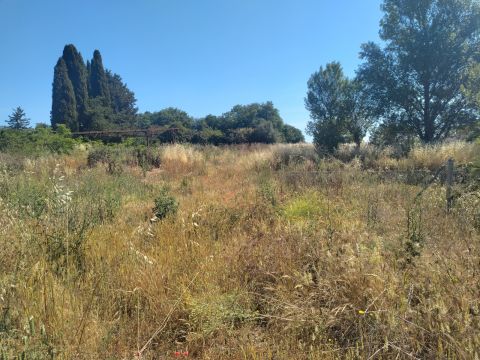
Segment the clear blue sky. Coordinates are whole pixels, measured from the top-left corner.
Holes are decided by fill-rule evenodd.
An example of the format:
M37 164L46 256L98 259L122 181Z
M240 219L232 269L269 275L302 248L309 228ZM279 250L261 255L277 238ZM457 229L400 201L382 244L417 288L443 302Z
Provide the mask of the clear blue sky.
M307 79L321 65L333 60L341 61L347 75L352 76L359 62L358 55L361 43L372 40L377 42L380 16L380 0L92 0L75 1L63 0L0 0L0 125L5 121L15 106L22 106L33 123L49 123L53 68L65 45L72 42L82 54L85 60L91 58L95 48L100 50L106 67L120 74L136 95L140 111L156 111L169 106L181 108L196 117L227 112L234 104L273 101L285 121L304 131L309 115L304 106Z

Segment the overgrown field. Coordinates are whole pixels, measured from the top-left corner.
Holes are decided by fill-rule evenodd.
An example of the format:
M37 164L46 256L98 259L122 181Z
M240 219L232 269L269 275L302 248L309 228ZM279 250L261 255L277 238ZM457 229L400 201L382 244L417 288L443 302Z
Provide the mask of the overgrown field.
M0 154L0 359L150 359L187 358L210 359L411 359L474 359L480 356L480 200L478 173L480 145L456 143L439 147L414 149L407 158L396 159L387 151L343 149L336 159L318 159L310 145L283 145L215 148L174 145L148 150L121 148L77 149L73 154L30 158ZM417 194L451 155L456 161L453 209L446 211L444 173L417 198Z

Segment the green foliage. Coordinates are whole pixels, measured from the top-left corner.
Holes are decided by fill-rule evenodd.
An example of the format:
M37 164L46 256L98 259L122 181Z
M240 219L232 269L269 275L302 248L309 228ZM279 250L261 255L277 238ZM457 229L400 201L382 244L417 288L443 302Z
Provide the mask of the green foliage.
M200 144L212 144L216 145L227 144L256 143L267 143L288 142L292 143L305 141L301 131L289 125L284 124L277 110L270 101L263 104L236 105L228 112L220 116L209 115L204 118L195 120L184 111L176 108L167 108L155 113L147 112L137 117L137 126L144 128L151 126L159 126L169 129L175 129L175 131L168 131L159 135L157 139L163 142L190 142Z
M87 165L92 168L100 164L104 166L107 172L112 175L118 175L122 173L125 166L139 166L144 173L154 168L158 168L161 163L160 155L158 150L147 148L142 145L133 145L123 144L121 145L96 145L90 150L87 156Z
M68 71L64 59L60 57L54 69L54 75L52 95L52 100L51 121L52 127L56 128L58 124L65 124L70 129L77 132L79 128L78 123L78 115L75 95L72 84L68 75Z
M25 129L29 127L29 120L30 119L26 118L26 115L24 111L21 107L16 107L18 108L14 109L11 115L9 115L9 119L7 121L8 126L12 129L21 130L21 129Z
M225 142L225 137L224 133L220 130L206 127L199 130L195 131L192 137L192 143L201 144L210 144L217 145L221 144Z
M187 298L187 307L189 311L189 323L191 330L201 336L208 336L220 331L226 331L231 330L247 322L253 321L258 318L257 312L251 310L245 303L242 295L235 293L219 294L212 292L207 292L202 296Z
M177 108L169 107L158 112L150 113L145 113L144 116L148 118L148 120L151 125L162 126L169 126L173 124L178 124L183 126L189 128L193 127L193 119L184 111Z
M46 328L43 323L37 328L33 315L27 318L23 319L23 329L17 334L13 334L13 338L20 338L22 342L22 347L13 351L13 353L3 348L3 343L0 347L0 360L14 360L35 359L33 360L42 359L56 359L57 350L53 347L52 340L47 334Z
M62 56L55 65L52 98L51 124L55 129L58 124L64 124L73 131L104 130L123 128L159 126L176 130L164 132L157 137L160 142L190 142L204 144L210 143L215 145L226 144L259 142L264 143L287 142L294 143L304 141L301 131L284 123L272 101L261 104L237 105L228 112L219 117L209 115L202 119L195 120L184 111L172 107L156 112L137 115L136 99L133 92L129 89L120 76L104 68L100 52L96 49L91 60L85 64L81 55L72 44L65 46Z
M287 203L284 207L284 216L289 220L297 221L306 220L311 220L315 219L318 215L322 213L323 209L320 202L319 198L314 194L310 194L310 196L303 196L293 199Z
M107 104L110 102L110 94L107 77L103 64L102 58L100 53L97 49L94 52L92 61L88 69L89 75L89 98L95 98L100 97L104 98Z
M371 117L365 107L361 84L356 80L350 80L344 74L341 65L337 62L327 63L326 68L320 67L319 71L314 73L308 81L308 91L305 101L306 107L310 112L312 120L307 125L308 132L313 136L315 145L319 152L333 153L340 143L352 140L359 146L372 122Z
M305 139L301 131L301 130L298 129L290 125L286 124L284 124L282 128L282 133L284 141L284 142L289 143L296 143L305 142Z
M70 81L73 87L76 101L76 109L78 116L78 130L88 130L89 128L87 113L88 103L87 105L88 97L88 87L87 70L85 64L81 55L73 45L71 44L65 46L62 57L65 63ZM60 123L62 119L56 119L51 123Z
M102 58L99 51L95 50L92 61L85 64L81 55L73 45L66 45L62 56L55 65L52 98L51 124L54 128L61 123L65 124L73 131L103 130L121 127L130 127L135 123L137 109L135 105L136 101L134 95L123 82L120 76L104 69Z
M374 145L380 148L391 146L395 149L395 153L401 156L406 156L417 142L417 137L405 124L394 121L385 121L380 124L373 130L369 141Z
M261 121L252 131L248 138L249 142L254 143L264 143L271 144L279 142L281 138L281 133L275 129L273 123L265 121Z
M343 105L343 119L349 140L354 142L357 146L359 148L363 139L374 123L374 114L372 110L367 107L366 96L362 83L357 79L352 80L348 80L345 90Z
M153 211L156 218L161 220L165 218L170 215L175 215L178 209L178 203L176 199L171 195L166 187L163 187L154 202L154 206Z
M309 161L312 164L316 164L318 161L318 157L317 153L313 147L308 145L299 145L294 147L281 147L278 149L276 149L272 157L271 165L274 170L279 170L283 168L291 166L302 165Z
M256 143L297 142L305 140L300 130L284 123L273 103L269 101L263 104L255 103L247 105L236 105L228 112L219 117L211 115L199 120L196 127L200 130L207 128L221 131L224 135L221 140L218 136L214 139L218 144L223 139L223 143L231 144L236 143Z
M385 44L384 48L371 42L362 45L361 58L365 61L357 73L365 88L370 109L375 112L378 118L396 122L401 129L407 129L408 133L415 133L422 141L427 143L443 139L457 129L469 124L478 117L478 109L473 108L461 89L468 79L470 64L478 62L478 50L480 46L480 5L474 0L455 0L451 1L433 0L422 1L414 0L385 0L382 6L384 16L381 22L380 35Z
M180 142L188 142L192 141L194 121L185 111L176 108L170 107L154 113L147 112L140 116L143 126L158 126L170 129L174 129L176 130L163 132L158 136L158 140L163 143Z
M422 214L422 209L416 205L408 211L407 216L407 240L405 244L406 259L407 263L411 263L415 257L419 257L424 246L425 238L423 229Z
M64 126L58 126L59 131L55 132L50 128L42 126L38 126L34 129L21 130L1 129L0 132L0 151L32 156L39 156L43 154L50 153L62 154L71 152L76 144L75 140L71 138L69 130Z
M254 128L247 128L243 127L241 128L231 129L226 131L225 138L225 143L228 144L238 144L249 143L251 138L252 133L254 132Z
M88 130L95 130L99 131L111 129L115 125L113 125L115 117L111 108L103 97L96 97L98 98L88 99L88 109L86 115L88 120L89 128Z
M308 89L307 96L305 100L306 107L310 112L312 120L308 123L307 128L308 133L313 136L314 144L319 151L333 152L344 139L343 103L345 91L348 81L343 74L343 70L338 62L326 64L326 68L320 67L319 71L312 74L308 82Z
M466 82L463 87L463 90L470 102L474 104L478 108L480 108L480 63L476 62L470 69L468 74L468 78Z
M258 189L257 193L258 195L263 201L272 206L276 206L278 203L278 201L276 192L276 188L275 184L267 177L263 176L259 179Z
M87 157L87 163L89 167L93 167L100 163L106 165L106 169L109 174L113 175L117 175L122 173L123 169L123 163L122 158L124 154L121 148L117 147L109 146L102 146L94 148L90 151Z
M113 73L109 70L106 70L106 73L111 101L111 106L115 114L119 114L125 118L124 122L130 122L134 121L136 113L137 113L136 100L134 93L131 91L123 81L120 75Z

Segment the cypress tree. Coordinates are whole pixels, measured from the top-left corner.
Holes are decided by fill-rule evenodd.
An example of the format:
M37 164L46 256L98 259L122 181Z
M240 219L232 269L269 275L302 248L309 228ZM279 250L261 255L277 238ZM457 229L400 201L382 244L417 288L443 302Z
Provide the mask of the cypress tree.
M60 57L54 69L54 76L52 94L51 124L54 129L59 124L64 124L73 131L78 131L79 129L78 117L76 99L73 86L68 75L68 71L64 59Z
M90 84L91 68L91 64L89 60L87 60L86 64L87 76L88 82L87 84L89 97L90 97L91 91Z
M103 64L101 55L99 51L95 49L92 61L90 65L89 82L89 88L90 92L89 94L91 98L102 97L106 100L106 104L110 102L110 97L107 76Z
M87 111L88 109L88 98L87 75L87 69L85 64L81 55L73 45L71 44L65 46L62 56L68 71L68 75L74 90L76 102L76 108L78 115L78 126L80 130L88 130L89 128Z

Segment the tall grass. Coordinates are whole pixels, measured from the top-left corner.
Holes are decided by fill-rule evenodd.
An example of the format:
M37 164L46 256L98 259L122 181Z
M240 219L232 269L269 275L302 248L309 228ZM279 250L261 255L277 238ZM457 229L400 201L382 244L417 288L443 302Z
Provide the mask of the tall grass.
M310 145L241 146L220 148L171 145L152 150L158 155L159 166L141 171L141 164L120 153L121 172L112 172L100 162L87 167L87 155L83 150L71 155L22 159L1 155L0 193L0 358L45 359L154 359L175 357L175 351L188 352L188 357L202 359L242 359L473 358L480 356L480 289L478 285L480 250L479 190L470 174L455 187L455 206L448 214L445 209L445 187L436 181L415 200L422 186L399 177L386 177L371 169L383 169L387 158L391 169L435 169L450 156L462 167L479 157L476 145L458 143L412 150L408 157L398 159L374 148L367 154L339 160L317 158ZM154 218L159 197L168 188L168 203L179 207L160 220Z

